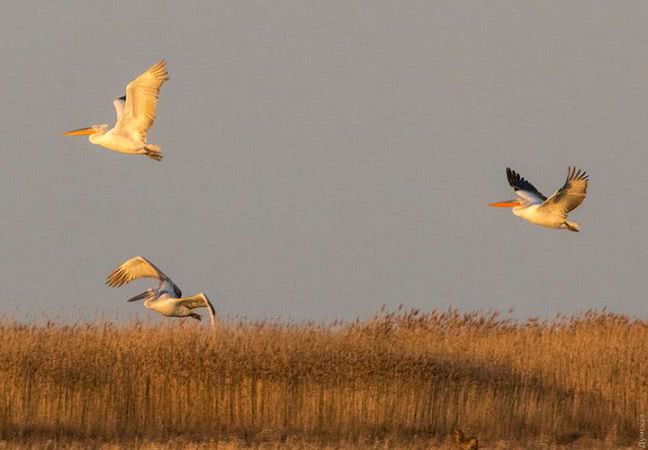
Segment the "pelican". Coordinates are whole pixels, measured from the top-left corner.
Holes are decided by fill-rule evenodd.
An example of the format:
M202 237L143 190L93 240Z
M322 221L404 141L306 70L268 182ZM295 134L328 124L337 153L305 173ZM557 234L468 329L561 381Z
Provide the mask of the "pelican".
M120 153L133 154L143 154L156 161L160 161L163 157L159 146L146 142L148 128L152 126L156 116L157 103L160 89L162 85L168 78L166 67L166 62L162 60L150 68L126 86L126 95L116 99L113 103L116 113L116 123L111 130L107 124L95 125L71 131L65 132L65 136L89 135L90 142Z
M588 176L585 171L577 170L570 167L564 185L548 198L538 191L532 184L510 168L505 169L510 186L514 189L517 199L489 204L494 207L512 207L513 214L531 223L550 228L565 229L576 232L581 230L577 223L567 221L568 213L579 206L585 198L588 185Z
M177 285L153 264L144 257L137 256L130 259L112 271L107 277L106 284L112 287L119 287L139 278L154 278L160 280L157 289L149 289L127 300L129 302L144 300L144 306L168 317L190 317L197 320L201 320L201 316L191 311L197 308L204 307L208 308L212 328L215 328L215 309L204 293L200 293L190 297L183 297L181 292Z

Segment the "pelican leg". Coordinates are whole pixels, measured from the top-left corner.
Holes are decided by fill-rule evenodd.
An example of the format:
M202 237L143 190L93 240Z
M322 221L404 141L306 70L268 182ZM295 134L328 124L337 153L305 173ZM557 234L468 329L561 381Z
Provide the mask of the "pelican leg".
M156 161L161 161L163 157L159 146L152 144L148 144L144 146L144 154L148 157Z
M569 231L578 232L581 230L577 227L579 226L573 226L576 225L566 221L563 224L564 228L568 229Z

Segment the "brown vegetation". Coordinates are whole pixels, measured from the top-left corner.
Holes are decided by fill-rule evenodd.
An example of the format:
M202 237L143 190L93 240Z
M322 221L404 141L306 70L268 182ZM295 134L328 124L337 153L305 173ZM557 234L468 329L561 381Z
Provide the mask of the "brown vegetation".
M475 436L466 437L462 430L456 428L453 432L453 437L455 441L462 450L478 450L479 446L478 440Z
M280 442L306 438L310 443L369 442L390 439L405 443L423 438L446 442L455 427L467 428L486 444L505 439L520 441L542 440L553 443L565 436L632 443L639 435L638 417L648 411L648 323L608 313L589 313L578 317L520 323L499 319L497 315L447 313L420 314L412 312L382 314L371 321L346 324L302 325L263 323L224 324L215 335L188 322L170 321L165 326L93 324L71 326L0 323L0 439L56 438L61 439L235 439L249 443Z

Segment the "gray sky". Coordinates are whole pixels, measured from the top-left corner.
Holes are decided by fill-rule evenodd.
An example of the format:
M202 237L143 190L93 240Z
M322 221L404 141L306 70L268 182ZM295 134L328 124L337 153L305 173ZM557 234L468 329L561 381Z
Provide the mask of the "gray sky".
M550 316L604 307L645 318L648 241L643 239L648 222L648 4L644 2L368 2L340 1L316 2L95 2L5 2L0 5L0 144L1 160L0 195L1 315L24 320L42 318L156 318L124 300L152 283L144 281L116 290L103 285L107 273L130 256L143 255L151 259L189 294L206 291L222 315L323 320L373 315L382 304L422 308L515 309L517 316ZM61 132L93 123L114 123L113 98L123 95L126 83L161 58L166 58L171 79L162 89L157 121L148 138L164 150L164 162L113 153L79 138L62 137ZM588 199L570 217L582 226L581 234L546 229L527 224L504 209L487 208L486 203L513 197L504 174L508 164L549 195L564 182L568 164L587 169L591 177Z

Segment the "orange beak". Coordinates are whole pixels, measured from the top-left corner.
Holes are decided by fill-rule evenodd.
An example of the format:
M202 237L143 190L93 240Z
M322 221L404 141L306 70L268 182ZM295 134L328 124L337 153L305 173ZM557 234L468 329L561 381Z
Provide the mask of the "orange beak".
M492 203L488 204L488 206L495 207L512 207L521 206L520 202L519 202L515 200L510 200L508 201L504 201Z
M96 132L94 128L92 127L88 127L79 129L76 130L68 131L62 134L65 136L74 136L87 135L91 135L95 133Z

